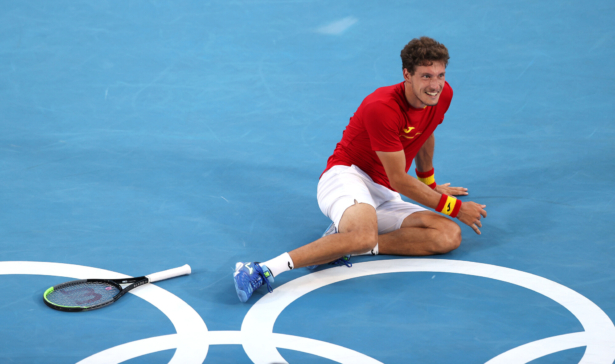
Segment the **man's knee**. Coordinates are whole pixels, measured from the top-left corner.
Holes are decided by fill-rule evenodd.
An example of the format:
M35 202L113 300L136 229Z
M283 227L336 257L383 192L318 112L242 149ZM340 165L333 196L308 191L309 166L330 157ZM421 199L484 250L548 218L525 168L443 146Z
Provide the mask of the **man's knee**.
M373 249L378 242L378 229L376 212L374 207L365 203L360 203L355 200L355 204L347 209L344 213L340 222L340 232L346 234L351 244L352 253L361 253Z
M368 251L372 249L377 245L378 241L378 234L377 230L367 228L365 229L359 229L355 231L349 233L349 236L352 240L352 245L353 253L362 253Z
M460 246L462 238L461 231L460 227L456 223L449 220L439 228L439 236L434 245L434 254L444 254L456 249Z

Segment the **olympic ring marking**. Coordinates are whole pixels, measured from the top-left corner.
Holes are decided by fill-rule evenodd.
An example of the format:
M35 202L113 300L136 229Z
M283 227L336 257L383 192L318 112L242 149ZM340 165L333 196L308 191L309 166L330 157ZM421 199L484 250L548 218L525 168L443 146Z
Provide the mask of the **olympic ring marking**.
M488 361L486 364L526 363L532 361L537 355L544 356L557 352L587 345L586 332L578 332L576 333L561 335L540 340L535 341L510 350Z
M207 327L198 313L181 299L169 292L155 285L146 285L129 292L145 300L157 308L168 317L174 326L176 331L182 338L173 346L177 349L169 364L200 364L205 360L209 347L208 342L194 342L191 338L202 336L207 333ZM130 276L102 269L78 265L46 262L10 261L0 263L0 274L20 274L58 276L82 279L95 277L116 278L126 278ZM79 362L79 364L90 364L101 363L110 364L114 361L96 361L100 357L96 354ZM158 346L150 346L148 352L142 351L146 348L134 348L141 350L140 356L166 349ZM106 354L117 354L118 352L111 351Z
M276 347L300 351L330 359L342 363L362 362L375 364L379 362L358 352L326 342L271 332L275 321L284 308L301 296L325 285L361 276L395 272L431 271L466 274L501 280L533 290L550 298L561 304L577 317L586 331L539 340L508 351L490 360L487 364L514 363L524 363L559 351L587 345L586 352L580 363L611 363L615 353L615 348L612 343L615 336L615 328L607 315L588 299L568 288L541 277L507 268L478 263L430 259L395 260L395 266L389 266L388 261L378 261L355 264L352 273L342 269L329 269L293 280L257 302L247 314L242 325L242 331L207 331L205 324L197 313L183 301L170 293L152 284L132 292L162 310L172 322L179 333L140 340L111 348L82 360L79 364L117 363L143 355L167 349L178 348L170 363L202 363L206 356L209 345L224 344L242 344L246 352L255 363L260 363L259 359L284 361L277 351ZM100 276L115 278L128 277L121 274L100 269L68 264L35 262L0 262L0 274L27 274L54 275L81 278ZM275 306L278 312L267 318L271 324L256 323L267 330L264 336L262 331L251 326L262 307L271 313L271 306ZM259 353L254 353L254 338L265 342L270 347ZM192 325L194 317L187 318L176 315L178 307L191 316L196 316L202 327Z
M142 298L162 311L171 321L176 328L177 334L164 335L135 341L116 346L97 353L78 362L77 364L111 364L120 363L144 355L160 351L178 348L169 364L201 364L205 359L209 345L240 344L242 336L240 331L208 331L201 317L186 303L169 292L154 285L148 285L129 292ZM81 279L94 277L125 278L129 276L107 270L77 265L43 262L18 262L0 262L0 274L23 274L61 276ZM322 356L344 364L356 363L358 359L362 363L382 364L360 353L332 344L310 339L280 334L275 334L272 341L277 347L304 352L319 356L319 350L324 350L330 354Z
M186 303L166 290L154 285L148 285L129 292L142 298L162 311L171 320L178 334L165 335L134 341L116 346L97 353L78 362L77 364L111 364L120 363L141 356L160 351L178 348L169 364L200 364L204 361L207 354L209 345L240 344L242 336L240 331L208 331L201 317ZM0 274L22 274L58 276L82 279L94 277L119 278L125 278L129 276L107 270L77 265L59 263L39 262L18 262L0 262ZM323 350L330 354L322 357L345 364L360 362L365 363L382 364L360 353L332 344L315 340L288 335L276 334L272 341L277 347L304 352L321 357L319 350Z
M523 345L498 356L488 363L503 363L502 358L509 359L506 364L526 363L552 353L581 346L587 346L585 353L579 364L612 364L615 357L615 327L609 317L596 305L588 299L571 289L542 277L516 270L487 264L453 260L437 259L397 259L374 261L354 264L352 270L344 267L328 269L298 278L279 287L256 302L246 315L242 324L241 333L251 336L252 340L243 342L244 350L254 363L261 364L275 362L286 363L273 344L271 338L276 319L286 307L303 295L330 284L350 279L369 275L404 272L438 272L464 274L494 279L513 284L535 291L561 304L579 320L585 331L580 333L559 336Z
M278 348L299 351L328 359L343 364L353 364L357 363L370 364L384 364L376 360L358 352L330 343L296 336L274 333L271 337L272 343ZM172 349L185 338L176 334L172 334L139 340L116 346L91 356L77 364L113 364L118 363L157 351ZM193 337L193 342L204 343L211 345L241 345L243 340L252 340L252 338L243 338L241 331L209 331L206 336Z

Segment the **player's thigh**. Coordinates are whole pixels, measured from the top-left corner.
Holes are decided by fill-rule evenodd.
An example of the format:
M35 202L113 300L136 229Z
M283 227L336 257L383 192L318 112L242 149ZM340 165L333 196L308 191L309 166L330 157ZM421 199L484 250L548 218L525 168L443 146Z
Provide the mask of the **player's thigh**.
M319 181L317 198L319 206L322 212L333 221L339 232L355 230L362 225L370 226L370 221L376 221L375 208L376 204L364 179L357 175L352 168L345 166L335 166L324 174Z

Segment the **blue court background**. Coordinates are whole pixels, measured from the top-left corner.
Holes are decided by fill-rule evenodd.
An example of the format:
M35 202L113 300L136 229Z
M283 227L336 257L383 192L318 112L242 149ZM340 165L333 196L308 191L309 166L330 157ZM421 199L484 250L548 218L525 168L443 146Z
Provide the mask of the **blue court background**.
M615 131L613 124L615 83L615 5L608 1L475 1L471 2L267 1L56 1L2 2L0 8L0 261L44 261L86 265L137 276L190 263L194 274L157 284L184 300L200 314L210 330L239 330L246 313L262 292L243 305L237 300L231 278L235 261L263 261L316 239L329 224L315 202L316 183L348 120L364 97L378 87L402 82L399 51L412 38L427 34L448 46L451 56L446 78L454 89L453 103L436 135L436 180L470 188L470 200L488 205L482 237L463 226L463 246L442 258L494 264L539 275L578 291L615 319L614 227ZM537 293L497 281L450 274L413 273L372 276L333 284L298 300L281 314L273 331L326 341L364 353L385 363L482 363L512 348L539 339L583 330L578 321L564 308ZM132 294L107 309L81 314L65 314L48 309L42 302L43 290L66 279L46 276L0 275L0 361L7 363L74 363L107 348L143 338L175 333L168 318ZM211 346L205 363L250 363L240 344ZM577 363L583 354L584 347L547 356L532 363ZM288 350L279 350L289 362L326 363L325 359ZM132 363L167 363L174 353L168 350L127 361ZM308 273L300 268L277 278L276 286Z

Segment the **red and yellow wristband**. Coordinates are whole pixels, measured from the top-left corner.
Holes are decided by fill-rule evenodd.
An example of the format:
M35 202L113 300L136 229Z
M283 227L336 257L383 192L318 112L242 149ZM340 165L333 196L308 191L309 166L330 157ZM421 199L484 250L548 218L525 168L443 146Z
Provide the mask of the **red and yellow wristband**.
M434 174L435 176L435 169L433 168L429 171L425 172L421 172L417 169L415 169L417 177L418 180L424 183L430 187L430 188L435 189L437 185L436 184Z
M435 210L442 213L454 218L458 215L460 208L462 204L462 201L448 195L442 194L440 201Z

